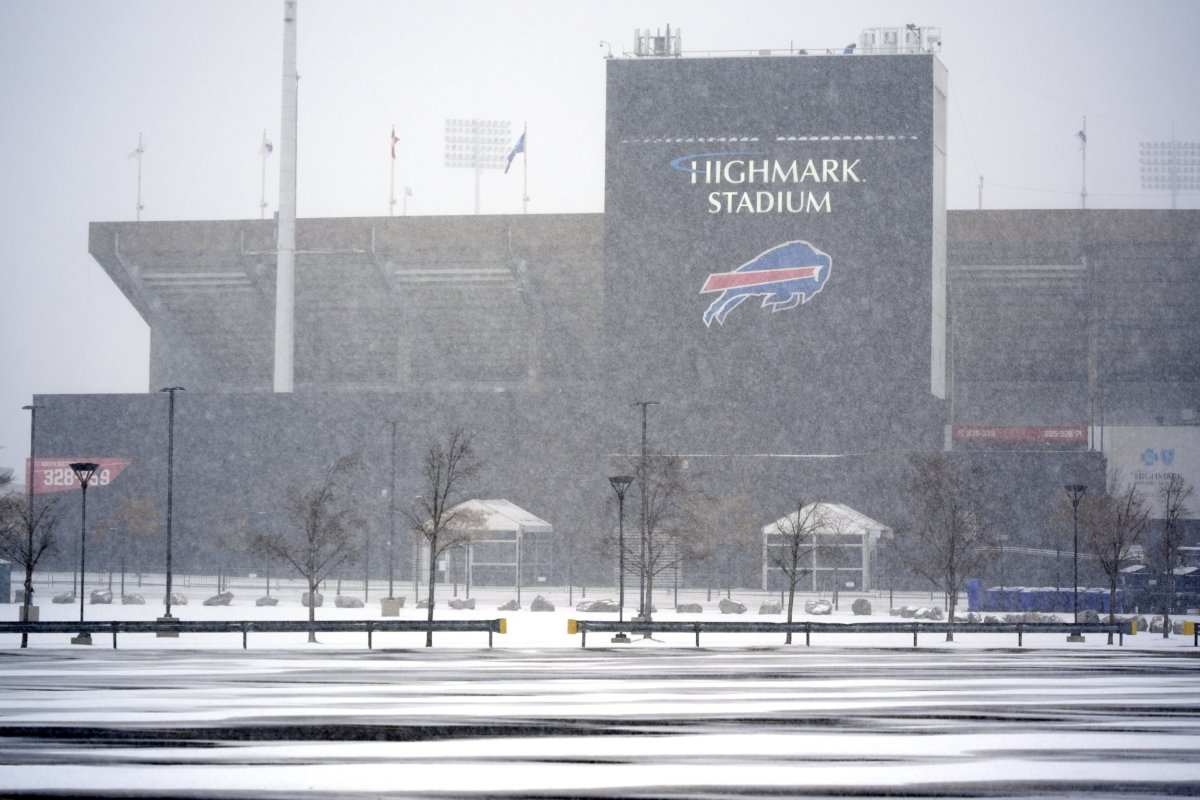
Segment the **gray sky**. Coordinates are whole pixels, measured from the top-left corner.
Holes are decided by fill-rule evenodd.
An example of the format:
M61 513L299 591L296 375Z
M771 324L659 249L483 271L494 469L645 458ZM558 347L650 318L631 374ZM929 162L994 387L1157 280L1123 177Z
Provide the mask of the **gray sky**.
M866 27L917 24L941 27L950 82L948 187L951 208L976 208L979 176L985 176L984 208L1078 208L1082 157L1076 133L1087 114L1088 205L1092 208L1166 208L1168 196L1140 190L1137 143L1148 140L1200 140L1200 4L1191 0L914 2L754 0L732 5L727 0L567 2L551 0L369 2L365 0L299 0L299 216L387 216L390 129L398 132L397 195L411 186L410 215L465 214L473 210L473 175L442 167L442 130L446 117L495 118L528 125L530 214L603 211L604 39L616 55L631 48L634 28L679 27L685 51L844 48ZM279 143L283 0L207 0L201 4L144 0L0 0L0 447L0 467L18 467L28 453L28 413L19 409L36 393L144 392L148 381L149 329L87 253L88 222L135 219L137 164L128 157L144 134L143 220L235 219L259 217L262 133ZM482 212L520 212L521 172L484 174ZM267 161L268 215L276 210L278 155ZM1181 196L1181 208L1200 208L1200 194Z

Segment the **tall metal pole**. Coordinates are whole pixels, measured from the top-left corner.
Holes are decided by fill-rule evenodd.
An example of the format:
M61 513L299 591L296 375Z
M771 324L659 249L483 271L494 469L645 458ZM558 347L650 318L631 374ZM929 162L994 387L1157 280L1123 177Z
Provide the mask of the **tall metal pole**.
M1064 487L1069 497L1073 511L1074 547L1074 576L1073 580L1074 588L1074 598L1073 602L1074 614L1074 623L1079 624L1079 612L1078 593L1079 589L1078 570L1078 517L1077 510L1080 502L1086 491L1087 486L1080 484L1071 484Z
M175 393L184 389L178 386L163 387L159 392L166 392L169 396L168 421L168 461L167 470L166 557L165 619L171 619L172 569L172 536L173 514L173 427L175 400Z
M25 567L26 571L24 584L23 621L29 621L29 609L32 604L33 587L32 582L32 563L34 551L33 539L35 514L34 503L34 484L36 472L36 451L35 447L36 415L36 410L43 407L32 404L21 407L31 412L30 435L30 451L29 468L27 478L27 503L26 512L27 534L27 550L25 555L26 563ZM26 649L29 635L23 631L21 639L21 647Z
M658 401L635 401L631 406L640 406L642 418L640 459L638 473L641 502L640 581L640 593L639 616L644 619L653 601L646 597L647 579L648 523L649 512L648 507L647 476L648 465L647 460L647 415L648 407L652 405L659 405Z
M79 590L80 612L80 622L84 622L85 610L86 538L86 494L88 486L99 465L93 462L77 462L69 464L81 486L82 496L80 546L80 577ZM91 644L90 635L82 631L72 642L82 644Z
M395 503L396 465L396 421L389 421L391 429L391 481L389 491L389 529L388 552L388 598L394 597L394 551L396 531L395 521L396 517Z
M624 622L623 616L625 593L625 549L624 538L623 511L625 495L629 486L634 480L633 476L621 475L608 478L618 498L619 508L619 551L618 568L619 590L619 621Z
M277 231L277 260L273 387L275 392L286 393L293 391L294 379L294 281L295 259L298 76L296 65L297 35L297 0L285 0L282 108L280 139L280 164L279 209Z

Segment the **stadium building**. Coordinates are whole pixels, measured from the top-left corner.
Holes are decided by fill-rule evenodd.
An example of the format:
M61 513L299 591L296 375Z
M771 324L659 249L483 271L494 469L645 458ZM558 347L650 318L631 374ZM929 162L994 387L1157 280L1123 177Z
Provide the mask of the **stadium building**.
M760 530L802 501L839 503L894 528L907 513L899 476L911 451L936 451L985 468L1007 497L1011 546L1042 549L1065 482L1103 486L1109 466L1152 489L1171 470L1200 481L1200 287L1200 211L945 211L946 73L936 55L919 46L914 52L707 58L639 57L608 61L605 214L307 219L296 222L294 392L272 392L278 231L273 221L96 222L90 228L89 251L151 327L151 365L147 395L38 395L39 456L119 459L123 472L91 497L98 519L111 516L123 495L165 503L167 386L183 386L175 407L175 538L180 568L213 570L219 530L282 525L286 490L309 483L337 456L358 451L366 464L355 487L373 548L358 568L380 576L388 547L390 491L402 501L420 494L419 454L458 425L475 430L487 467L476 496L504 498L553 526L554 536L522 561L520 582L609 581L615 556L597 544L617 520L607 476L627 469L641 442L640 401L654 401L648 436L655 451L679 454L694 485L708 493L742 495L761 514L744 527L760 539L721 557L722 582L754 586L764 580ZM860 589L890 582L864 555L859 569L839 569L839 579ZM1048 583L1049 564L1027 560L1025 583ZM712 569L685 561L678 581L698 584ZM412 577L407 543L394 557L401 575Z

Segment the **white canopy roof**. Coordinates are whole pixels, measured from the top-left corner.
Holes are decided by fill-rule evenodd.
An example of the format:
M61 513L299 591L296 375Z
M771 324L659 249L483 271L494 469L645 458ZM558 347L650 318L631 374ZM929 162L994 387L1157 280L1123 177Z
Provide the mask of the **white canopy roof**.
M819 525L817 532L822 535L859 536L875 539L893 536L892 529L873 519L843 504L837 503L817 503L803 506L801 511L794 511L763 527L762 531L764 535L778 533L780 526L785 530L798 524L798 514L802 512L805 516L805 525L811 518L811 524Z
M453 510L469 512L479 518L479 524L471 527L477 530L485 530L489 532L516 532L522 534L552 533L552 526L547 522L507 500L501 499L472 499L459 504Z

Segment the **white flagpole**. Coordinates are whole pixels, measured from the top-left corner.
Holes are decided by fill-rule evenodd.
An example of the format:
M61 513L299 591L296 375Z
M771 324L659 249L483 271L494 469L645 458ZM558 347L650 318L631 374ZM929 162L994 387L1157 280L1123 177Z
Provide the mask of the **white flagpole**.
M1081 208L1086 210L1086 200L1087 196L1086 185L1086 153L1087 143L1086 116L1084 116L1081 132L1082 148L1082 178L1081 201Z
M138 167L137 178L137 193L136 220L140 222L140 216L143 209L141 188L142 186L142 156L144 152L143 135L140 131L138 147L133 153L137 160Z
M266 166L268 154L267 145L266 130L263 128L262 140L260 152L262 162L261 171L260 220L265 218L265 211L267 207L267 203L265 197L266 173Z
M389 196L389 216L394 216L394 209L396 202L394 187L395 159L395 148L396 140L397 142L394 125L390 135L390 173Z
M529 198L528 193L528 171L529 149L527 134L527 122L523 126L522 140L524 144L523 159L523 194L522 198L523 204L523 214L527 213L527 207Z

